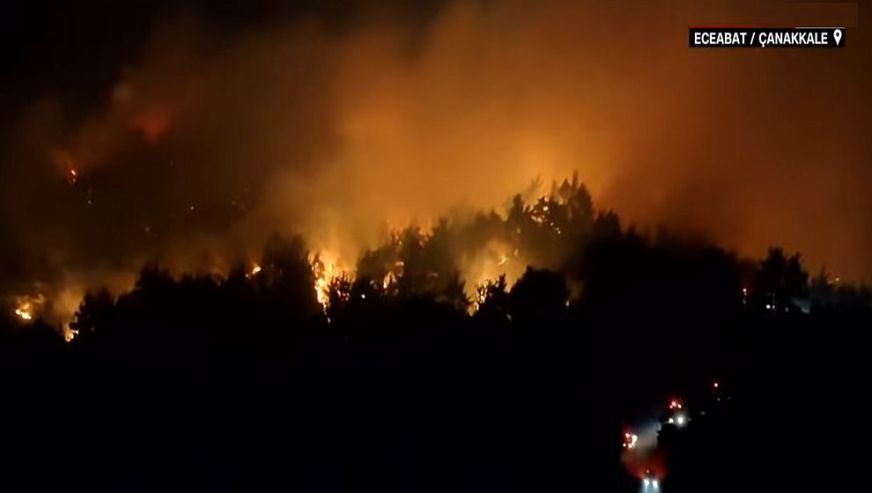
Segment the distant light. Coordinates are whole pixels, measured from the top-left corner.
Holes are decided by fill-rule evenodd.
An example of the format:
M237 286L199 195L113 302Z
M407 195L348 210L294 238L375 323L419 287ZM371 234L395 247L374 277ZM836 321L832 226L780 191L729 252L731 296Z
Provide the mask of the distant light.
M668 420L669 425L670 424L673 424L674 423L674 419L670 417Z
M624 433L624 440L623 445L622 443L623 448L633 449L636 447L638 440L638 435L628 432Z
M656 489L657 488L659 488L659 484L658 480L654 479L652 479L651 482L651 486Z
M680 426L684 426L685 422L686 422L686 418L683 414L679 414L676 418L675 420L677 425Z
M716 380L713 384L713 388L717 389L718 387L719 389L719 384Z
M651 484L651 480L649 478L645 478L644 477L643 482L645 486L649 486Z

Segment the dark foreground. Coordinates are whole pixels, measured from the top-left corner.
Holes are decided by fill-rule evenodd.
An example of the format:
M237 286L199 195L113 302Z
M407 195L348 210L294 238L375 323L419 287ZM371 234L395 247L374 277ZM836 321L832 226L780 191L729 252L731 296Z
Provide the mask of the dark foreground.
M436 287L415 276L416 262L427 262L426 249L406 254L405 275L395 282L334 280L328 311L316 302L309 260L299 243L275 241L266 251L258 275L235 272L226 279L192 278L173 280L155 268L144 270L135 290L117 299L105 293L88 296L76 319L77 339L66 344L52 327L4 322L0 375L2 387L0 483L8 490L86 487L93 490L136 491L174 490L409 491L639 491L640 481L621 464L621 437L628 422L653 414L669 395L681 395L698 414L680 433L661 433L662 492L839 490L868 476L853 445L865 438L862 402L868 368L866 334L872 326L868 293L808 281L798 262L775 250L763 263L744 263L717 248L691 243L643 239L631 232L595 235L563 271L530 270L509 290L497 282L485 290L472 317L457 281ZM711 383L716 380L731 394L728 405L711 402Z

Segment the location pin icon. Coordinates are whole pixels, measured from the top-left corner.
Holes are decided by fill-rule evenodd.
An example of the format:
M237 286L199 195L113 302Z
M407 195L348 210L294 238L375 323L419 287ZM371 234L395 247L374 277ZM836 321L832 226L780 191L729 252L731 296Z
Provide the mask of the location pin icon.
M842 34L840 29L835 29L833 35L834 38L837 45L839 45L840 41L842 37Z

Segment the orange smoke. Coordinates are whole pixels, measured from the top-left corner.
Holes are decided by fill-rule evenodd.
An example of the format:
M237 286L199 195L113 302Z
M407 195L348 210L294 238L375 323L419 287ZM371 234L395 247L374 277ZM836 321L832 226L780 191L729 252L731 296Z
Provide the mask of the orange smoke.
M504 213L511 198L538 177L546 183L578 172L600 209L614 209L626 223L693 230L743 254L760 255L773 243L802 252L811 271L826 263L830 272L851 280L872 280L872 205L868 191L872 153L864 111L870 105L869 38L857 29L843 51L691 51L686 46L686 27L702 22L729 23L745 8L741 3L639 2L631 9L617 9L608 2L540 1L447 2L421 25L378 16L337 29L317 19L296 19L237 29L223 29L196 15L161 17L136 57L121 65L104 101L72 117L52 93L18 125L0 159L18 166L3 183L12 184L0 200L12 234L6 243L21 283L38 281L100 287L100 276L136 272L144 259L157 259L176 272L222 270L236 258L251 258L271 233L304 235L313 251L330 251L339 265L354 265L361 249L375 247L389 237L391 227L432 224L440 216L468 218L478 211ZM459 259L468 289L499 274L517 275L528 262L504 245L492 244L483 253ZM59 179L77 186L58 191ZM50 180L33 171L50 169Z
M148 144L156 144L169 130L171 126L171 113L165 108L156 107L147 110L135 116L132 123L133 127L140 131Z

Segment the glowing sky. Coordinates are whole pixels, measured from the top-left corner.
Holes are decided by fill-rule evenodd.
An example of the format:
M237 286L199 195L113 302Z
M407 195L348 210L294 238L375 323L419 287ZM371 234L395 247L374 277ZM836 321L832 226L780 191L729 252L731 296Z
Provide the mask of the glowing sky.
M872 143L868 113L872 99L872 43L868 30L854 27L851 8L802 12L783 21L849 25L843 50L688 50L687 29L689 25L777 20L786 3L686 2L589 2L546 0L542 1L374 2L239 2L220 8L212 4L125 6L110 2L76 2L75 9L46 2L2 7L4 71L0 86L5 111L0 119L0 267L4 290L19 290L36 282L96 285L129 275L148 257L179 269L205 269L256 251L271 232L302 232L313 245L346 257L382 238L387 228L415 220L424 223L457 207L498 208L540 176L546 183L578 171L600 207L614 208L624 219L650 228L660 224L709 235L721 244L756 256L775 243L803 253L812 272L823 266L847 279L872 281Z

